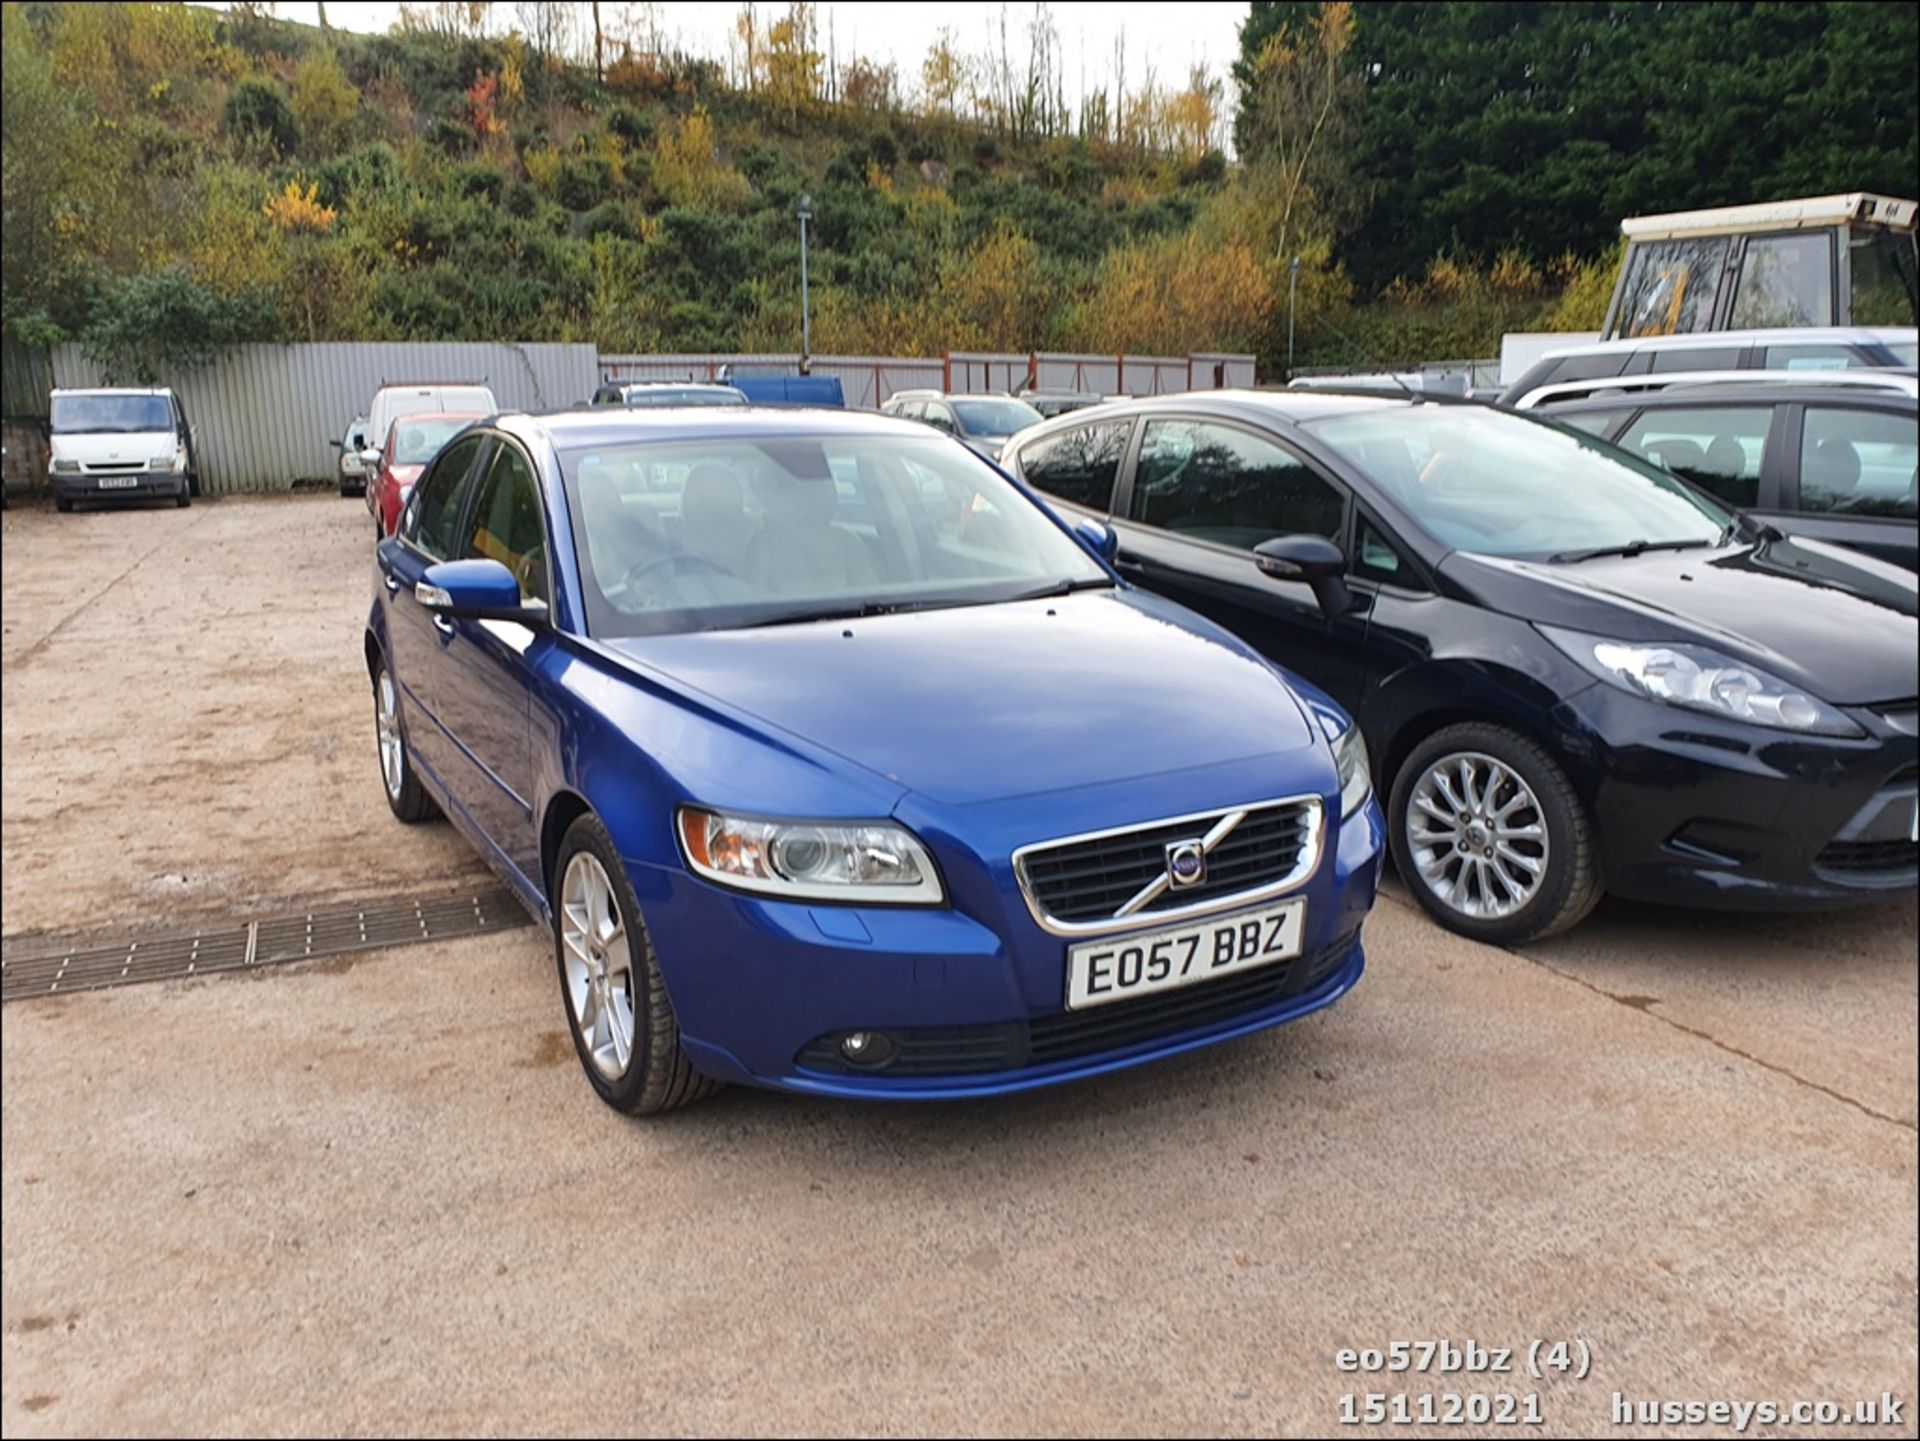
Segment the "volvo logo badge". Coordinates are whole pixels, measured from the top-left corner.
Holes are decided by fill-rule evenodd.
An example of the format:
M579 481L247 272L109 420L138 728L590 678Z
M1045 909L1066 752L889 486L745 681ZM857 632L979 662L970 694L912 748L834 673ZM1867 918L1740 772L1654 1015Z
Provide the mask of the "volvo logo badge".
M1187 889L1202 884L1206 878L1206 855L1200 840L1186 840L1167 844L1165 848L1166 870L1171 888L1178 890Z

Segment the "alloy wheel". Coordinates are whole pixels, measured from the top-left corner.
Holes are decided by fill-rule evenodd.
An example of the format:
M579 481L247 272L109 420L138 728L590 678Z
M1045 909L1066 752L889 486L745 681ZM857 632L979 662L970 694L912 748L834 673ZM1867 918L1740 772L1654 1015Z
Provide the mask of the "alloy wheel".
M583 850L572 857L563 876L561 900L561 937L567 997L580 1040L596 1071L607 1081L619 1081L631 1063L635 1037L634 978L629 941L608 874L595 855Z
M1535 898L1546 879L1550 850L1545 814L1532 789L1510 765L1483 752L1461 752L1440 757L1420 777L1409 797L1403 823L1409 849L1422 881L1440 902L1465 917L1499 920L1517 913Z
M376 730L383 780L390 798L398 801L404 781L404 753L397 712L397 699L390 671L382 667L377 680Z

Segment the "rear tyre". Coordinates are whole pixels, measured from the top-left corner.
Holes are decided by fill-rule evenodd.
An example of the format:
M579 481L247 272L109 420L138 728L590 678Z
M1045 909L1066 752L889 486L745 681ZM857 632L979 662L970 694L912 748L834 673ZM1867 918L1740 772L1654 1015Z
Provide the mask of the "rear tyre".
M570 1031L589 1084L606 1104L627 1114L652 1115L695 1102L717 1091L720 1083L698 1073L684 1055L677 1019L634 894L606 829L591 813L576 820L563 838L554 866L553 918L557 968Z
M1400 768L1392 788L1388 832L1396 868L1420 904L1443 925L1469 937L1496 945L1526 944L1568 929L1590 913L1603 891L1592 824L1561 767L1545 749L1517 732L1492 724L1471 722L1447 727L1417 746Z
M421 785L413 769L406 743L404 726L397 700L397 687L383 657L376 665L373 681L376 740L384 793L394 815L404 823L413 824L426 820L437 814L437 807Z

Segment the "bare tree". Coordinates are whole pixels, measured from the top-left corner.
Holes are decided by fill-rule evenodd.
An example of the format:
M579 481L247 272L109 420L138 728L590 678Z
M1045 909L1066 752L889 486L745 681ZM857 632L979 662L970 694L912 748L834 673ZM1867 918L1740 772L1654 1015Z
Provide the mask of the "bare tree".
M600 0L592 0L592 15L594 38L594 59L596 79L603 82L605 74L604 61L604 36L602 21Z
M565 56L574 27L575 13L572 5L553 0L520 0L515 9L520 28L532 50L545 61Z

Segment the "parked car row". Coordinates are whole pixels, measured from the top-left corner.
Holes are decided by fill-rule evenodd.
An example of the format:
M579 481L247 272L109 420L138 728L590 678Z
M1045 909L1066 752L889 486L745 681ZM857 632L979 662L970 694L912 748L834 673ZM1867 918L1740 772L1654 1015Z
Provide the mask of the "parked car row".
M609 1104L640 1113L677 1106L727 1079L825 1094L922 1098L994 1093L1088 1075L1272 1026L1337 1000L1365 966L1359 937L1383 849L1440 922L1491 942L1523 942L1575 924L1602 892L1714 906L1833 906L1911 891L1920 875L1915 575L1775 528L1579 427L1470 403L1312 393L1219 392L1103 404L1032 423L990 447L957 432L961 397L905 396L897 418L828 410L600 406L554 416L497 416L459 432L428 465L378 552L366 641L382 782L401 820L446 814L552 932L562 999L588 1081ZM928 424L932 401L954 407L954 434Z

